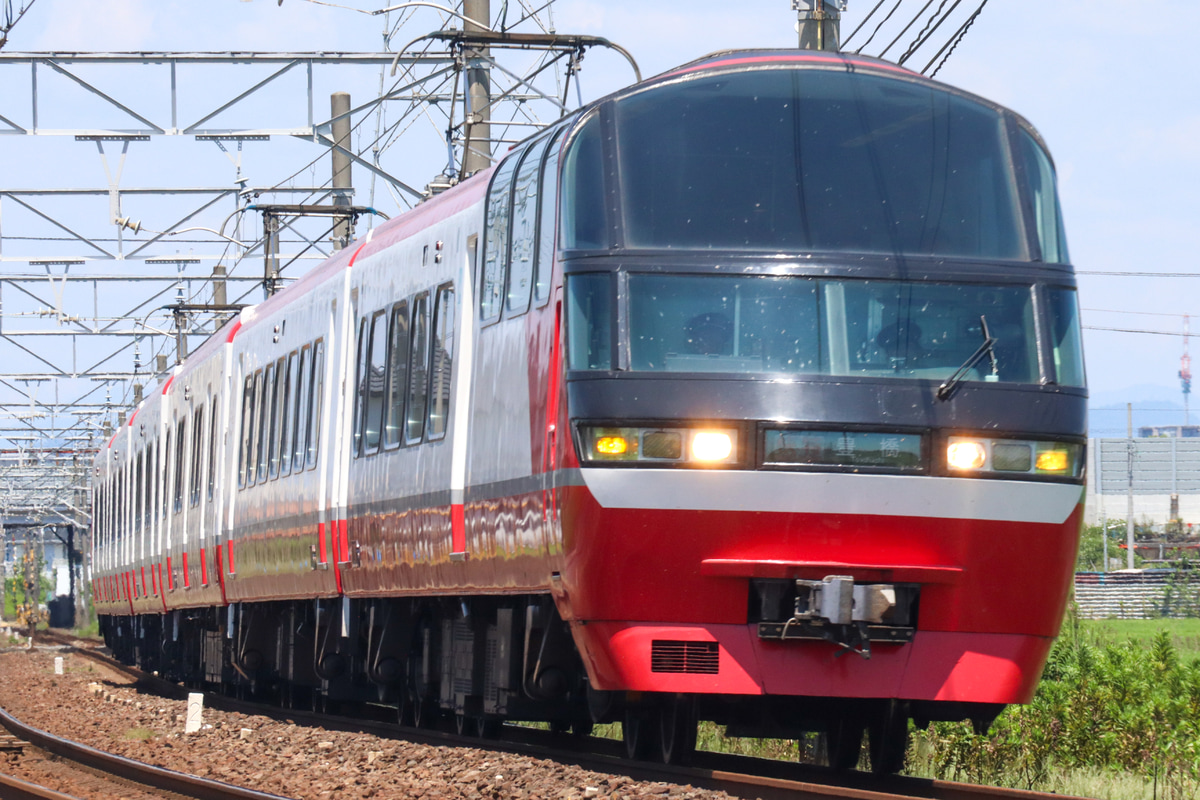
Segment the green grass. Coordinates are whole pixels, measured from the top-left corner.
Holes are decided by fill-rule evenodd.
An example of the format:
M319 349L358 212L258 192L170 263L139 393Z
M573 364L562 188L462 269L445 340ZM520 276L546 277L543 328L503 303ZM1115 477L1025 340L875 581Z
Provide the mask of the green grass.
M1149 648L1154 636L1162 630L1169 634L1181 660L1187 662L1200 657L1200 619L1184 619L1162 618L1160 619L1136 620L1107 619L1103 620L1078 620L1079 634L1085 641L1101 646L1131 641L1142 647Z

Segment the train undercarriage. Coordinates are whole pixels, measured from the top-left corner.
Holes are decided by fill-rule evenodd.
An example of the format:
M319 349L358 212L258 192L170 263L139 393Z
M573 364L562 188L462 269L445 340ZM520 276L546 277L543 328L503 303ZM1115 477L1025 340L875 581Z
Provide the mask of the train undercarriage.
M872 771L888 774L903 769L911 718L920 725L936 719L970 719L984 728L1004 706L955 703L918 703L896 700L596 691L592 689L568 628L549 596L284 601L180 610L168 613L101 617L101 631L115 658L192 688L325 713L386 715L404 725L450 728L464 734L495 739L506 721L543 722L555 730L586 737L597 724L620 722L627 756L678 764L694 753L700 720L722 724L728 737L780 738L809 743L799 749L839 770L857 767L865 738Z

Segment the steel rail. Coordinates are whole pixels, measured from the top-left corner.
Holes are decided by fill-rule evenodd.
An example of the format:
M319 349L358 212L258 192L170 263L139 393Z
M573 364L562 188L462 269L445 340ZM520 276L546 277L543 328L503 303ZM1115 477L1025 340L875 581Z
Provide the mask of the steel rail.
M0 725L33 746L47 751L59 757L95 770L156 789L202 800L288 800L280 796L243 788L142 763L61 738L23 723L0 709Z
M723 791L735 797L774 800L849 798L856 800L909 800L916 797L931 800L1079 800L1066 795L901 776L877 776L860 772L843 772L792 762L702 751L696 753L691 765L664 765L621 758L622 745L619 741L589 737L567 737L546 731L507 725L500 739L487 739L360 718L334 716L243 701L206 693L206 705L223 710L261 715L298 724L441 746L484 748L542 759L547 758L597 772L621 775L640 781L661 781ZM76 648L77 652L135 680L143 686L177 698L186 697L187 689L123 664L94 649ZM67 645L77 640L56 633L54 640ZM564 746L564 737L576 746Z

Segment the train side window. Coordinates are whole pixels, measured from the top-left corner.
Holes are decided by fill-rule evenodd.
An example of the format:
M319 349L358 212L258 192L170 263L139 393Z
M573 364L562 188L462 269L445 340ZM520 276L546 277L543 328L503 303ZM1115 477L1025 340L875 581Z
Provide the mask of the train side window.
M173 497L173 508L176 515L183 510L184 482L184 469L186 465L185 455L187 440L187 418L178 419L175 439Z
M520 153L511 155L503 161L495 173L488 193L483 273L480 282L480 318L484 321L494 321L500 314L509 254L509 240L513 175L520 157Z
M536 256L536 266L534 284L534 301L540 307L549 298L555 239L558 185L559 148L563 128L551 137L541 174L541 184Z
M278 477L279 471L279 456L281 440L280 421L282 414L282 396L284 392L284 379L285 359L280 357L275 364L272 377L269 401L269 429L266 444L269 459L268 464L269 479L274 479Z
M386 400L386 416L384 428L384 446L389 448L399 445L402 438L403 410L408 373L409 333L408 306L406 301L395 303L391 316L391 337Z
M300 349L298 370L300 381L295 403L295 418L294 427L296 432L293 455L294 471L299 472L303 470L308 437L310 433L311 426L308 414L311 383L311 358L312 346L306 344Z
M162 445L159 459L161 467L159 480L161 480L160 503L160 521L165 521L169 505L169 487L168 474L172 442L172 433L169 426Z
M409 361L409 379L405 435L405 443L412 444L420 441L424 433L428 396L428 292L423 292L414 298L412 312L411 341Z
M353 429L353 455L358 456L362 451L362 428L365 409L366 389L365 383L367 350L366 331L367 318L363 317L359 322L357 335L355 391Z
M259 436L258 432L262 426L262 412L263 404L262 399L265 392L262 369L256 371L254 377L253 406L251 418L250 441L249 447L250 456L247 483L251 486L255 485L259 471L258 466L260 457Z
M254 393L253 388L254 380L252 375L245 377L242 400L241 435L238 466L238 488L244 488L249 481L251 472L250 462L251 454L251 439Z
M313 365L312 394L309 407L313 410L309 418L309 426L308 447L306 459L308 468L314 468L318 461L323 403L325 348L323 340L317 339L313 346Z
M285 476L290 474L291 470L295 431L294 408L298 378L297 370L298 352L293 350L287 357L280 407L281 428L280 439L280 475Z
M145 517L144 510L144 505L145 489L144 485L146 475L144 457L144 452L140 452L137 457L135 487L136 494L135 507L136 524L139 528L143 525Z
M453 284L446 284L438 289L435 304L431 361L431 384L428 423L430 440L442 438L446 431L451 395L453 349L454 345L455 295Z
M268 433L270 422L270 414L274 399L275 365L273 361L264 368L261 391L258 395L258 415L255 435L257 443L256 450L256 479L257 483L263 483L267 480L269 456L269 444Z
M507 280L506 303L506 314L514 316L523 313L528 309L531 295L537 235L539 189L538 178L541 160L548 139L544 138L529 148L521 162L513 187L510 259Z
M212 405L212 412L209 429L210 433L209 440L208 468L207 473L207 499L210 503L214 499L215 489L218 439L217 435L219 415L219 395L214 395Z
M388 337L388 320L385 309L374 313L370 319L369 350L367 361L366 394L364 421L364 453L369 454L378 452L381 440L386 380Z
M202 404L193 415L193 435L191 461L189 503L191 507L197 506L200 500L203 456L203 439L204 407Z

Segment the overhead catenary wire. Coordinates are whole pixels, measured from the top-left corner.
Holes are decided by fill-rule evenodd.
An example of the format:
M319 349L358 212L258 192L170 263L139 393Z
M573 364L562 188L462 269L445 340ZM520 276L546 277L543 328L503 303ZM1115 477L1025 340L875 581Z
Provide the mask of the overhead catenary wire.
M891 49L921 17L933 2L933 0L927 0L921 9L902 29L887 46L877 56L883 58Z
M873 16L884 4L888 0L879 0L879 1L852 32L842 41L842 45L843 49L848 46L850 42L854 37L870 20ZM902 0L898 0L896 8Z
M904 0L896 0L896 4L879 23L866 42L856 50L856 54L861 54L864 49L870 44L882 28L901 6ZM930 4L932 0L927 0Z
M952 6L942 15L941 10L949 0L942 0L937 10L926 25L910 45L903 55L898 59L897 63L902 65L926 44L957 8L963 0L955 0Z
M935 77L948 60L986 5L989 0L983 0L976 10L949 40L934 56L921 72L925 75L932 64L949 48L945 55L929 77Z

